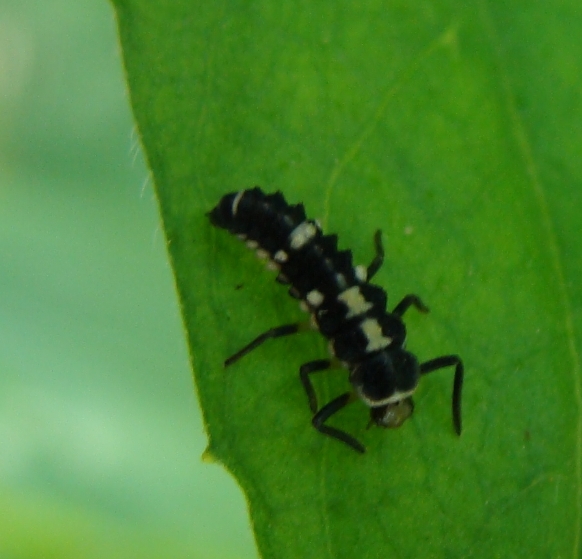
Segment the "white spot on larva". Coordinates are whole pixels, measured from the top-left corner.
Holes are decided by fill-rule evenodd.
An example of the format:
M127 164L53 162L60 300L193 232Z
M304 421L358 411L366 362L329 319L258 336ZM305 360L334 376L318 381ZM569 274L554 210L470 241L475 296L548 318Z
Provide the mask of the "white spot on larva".
M305 221L297 226L291 233L289 237L290 241L290 247L294 250L298 250L310 241L316 235L318 230L315 224L309 221Z
M362 282L365 282L367 279L367 268L361 265L359 265L354 268L354 270L356 278Z
M367 318L360 324L360 328L368 340L368 344L366 348L367 353L383 349L392 343L392 338L386 337L383 334L381 327L376 319Z
M358 394L363 401L370 407L380 407L389 404L393 404L399 402L404 399L410 396L414 393L416 388L412 389L412 390L404 392L395 392L390 396L386 398L379 400L373 400L369 399L366 395L362 393L361 389L357 389Z
M407 235L411 235L414 231L414 227L410 225L409 225L404 228L404 234Z
M322 303L324 299L324 295L320 292L317 290L313 290L308 293L307 294L306 298L309 304L313 307L319 307Z
M299 304L301 310L305 312L310 312L310 310L306 302L302 300Z
M255 249L259 246L257 241L252 240L248 240L247 242L246 240L246 246L250 249Z
M246 235L242 234L237 234L236 237L240 240L245 240L247 238Z
M237 212L238 208L238 206L245 192L245 190L243 190L238 193L237 194L234 199L232 205L232 215L235 216Z
M277 271L280 269L278 264L272 261L270 261L266 264L266 268L271 271Z
M280 263L282 263L287 262L288 258L288 254L283 250L279 250L275 253L274 258L274 260Z
M338 299L346 305L348 309L346 316L348 319L365 313L367 311L373 307L372 303L368 302L362 295L358 286L354 286L344 291L338 295Z
M269 253L265 250L259 248L258 250L257 248L256 254L259 259L266 259L270 257Z

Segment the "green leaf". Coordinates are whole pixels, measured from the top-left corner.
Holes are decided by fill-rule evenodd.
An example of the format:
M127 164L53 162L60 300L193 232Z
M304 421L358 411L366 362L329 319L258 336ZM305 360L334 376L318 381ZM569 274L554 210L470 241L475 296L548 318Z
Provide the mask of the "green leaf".
M215 2L115 0L132 104L155 182L190 345L197 387L210 440L209 453L233 472L247 495L260 553L266 558L580 557L582 512L582 392L580 374L582 318L581 250L582 172L581 84L582 14L577 3L459 2L290 2ZM352 406L331 422L361 439L369 451L363 456L314 431L297 373L300 363L326 356L325 341L314 333L270 342L226 371L222 361L262 331L301 316L294 303L233 237L211 227L205 215L225 193L259 184L267 191L282 190L290 202L299 202L364 263L371 259L373 230L382 227L388 258L376 281L387 289L393 305L407 292L420 293L433 310L429 316L407 315L410 349L422 359L458 352L465 360L464 432L460 440L453 434L450 415L451 373L443 371L425 378L417 391L415 416L397 431L366 430L367 412L363 403ZM347 389L345 374L319 374L315 385L322 402Z

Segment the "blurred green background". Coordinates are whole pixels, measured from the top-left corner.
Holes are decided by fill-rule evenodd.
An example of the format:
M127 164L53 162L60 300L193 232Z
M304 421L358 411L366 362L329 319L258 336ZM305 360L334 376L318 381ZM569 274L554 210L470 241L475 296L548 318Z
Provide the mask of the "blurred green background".
M207 444L193 388L178 306L152 189L130 113L111 6L106 1L0 0L0 519L0 558L133 557L251 558L257 557L242 495L231 477L219 467L201 463L200 456Z

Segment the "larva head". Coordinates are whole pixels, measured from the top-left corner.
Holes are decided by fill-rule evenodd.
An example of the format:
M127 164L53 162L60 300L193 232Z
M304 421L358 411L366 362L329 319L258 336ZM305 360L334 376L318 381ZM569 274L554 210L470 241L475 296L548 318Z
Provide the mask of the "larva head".
M350 374L350 380L359 396L371 409L371 421L377 425L384 427L398 427L412 414L414 406L411 397L417 386L420 376L420 365L414 355L400 348L396 348L390 351L381 351L352 367Z
M370 425L373 424L386 428L398 428L407 419L412 415L414 408L414 404L411 397L407 397L399 401L383 406L370 409Z

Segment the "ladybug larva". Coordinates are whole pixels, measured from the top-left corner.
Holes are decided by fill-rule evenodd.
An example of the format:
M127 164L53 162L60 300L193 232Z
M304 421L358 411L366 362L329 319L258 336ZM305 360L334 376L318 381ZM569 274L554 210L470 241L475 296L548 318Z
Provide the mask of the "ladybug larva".
M443 356L420 363L413 354L405 350L406 329L402 317L411 306L424 313L429 310L417 295L407 294L389 313L386 309L387 301L386 291L369 282L383 264L384 254L379 230L374 237L376 255L368 267L353 266L351 250L337 250L337 235L324 235L317 221L306 219L303 204L289 205L281 193L265 194L259 187L226 194L208 215L213 225L227 230L241 239L261 257L269 259L269 267L278 271L277 282L289 285L289 295L301 301L302 307L311 314L311 322L329 342L332 358L310 361L300 367L300 379L307 395L314 427L322 433L343 442L358 452L365 452L365 447L351 435L325 423L329 418L350 403L359 399L370 408L370 423L389 428L399 427L412 413L414 408L412 397L423 375L450 366L455 366L452 400L452 416L456 434L461 434L461 395L464 373L462 360L456 355ZM339 365L346 368L351 389L319 408L310 375ZM225 367L230 365L269 339L290 335L306 329L306 323L300 322L275 327L262 334L225 361Z

